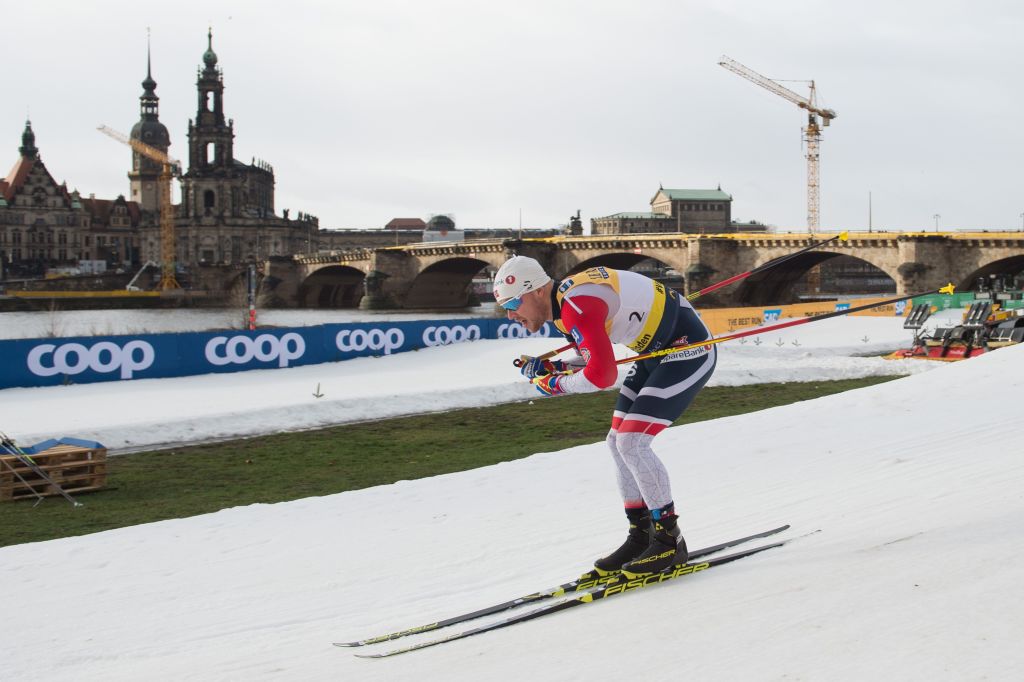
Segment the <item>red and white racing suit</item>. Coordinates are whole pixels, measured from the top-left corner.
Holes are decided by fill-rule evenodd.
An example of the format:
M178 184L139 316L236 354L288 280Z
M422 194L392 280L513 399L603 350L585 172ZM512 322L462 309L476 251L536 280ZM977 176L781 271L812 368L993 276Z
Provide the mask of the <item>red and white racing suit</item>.
M706 340L712 336L688 301L674 291L636 272L597 267L569 277L553 289L555 324L572 339L586 364L582 371L560 378L559 387L568 393L596 391L612 386L618 377L612 343L624 344L639 353ZM673 501L667 470L650 446L654 437L681 415L714 372L717 354L714 344L633 363L620 390L607 440L616 465L619 488L626 507L661 508Z

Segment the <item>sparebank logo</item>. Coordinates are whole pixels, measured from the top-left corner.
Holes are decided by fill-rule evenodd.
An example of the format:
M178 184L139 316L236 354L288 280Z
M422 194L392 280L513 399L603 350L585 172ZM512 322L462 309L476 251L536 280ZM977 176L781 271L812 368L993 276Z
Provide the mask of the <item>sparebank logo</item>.
M58 345L46 343L34 346L27 356L27 365L29 370L37 376L45 377L59 375L76 375L91 369L98 373L108 373L119 371L121 379L131 379L136 372L146 369L152 365L155 358L155 350L147 341L133 340L121 346L109 341L101 341L89 346L74 342Z
M850 303L838 303L836 304L835 305L835 311L839 311L848 310L850 307Z
M779 320L781 313L781 309L764 309L763 312L764 323L776 322Z
M903 316L906 310L907 305L907 301L899 301L894 304L895 312L895 316Z
M397 328L387 328L389 329L353 330L341 330L336 336L336 347L343 352L348 352L368 350L381 351L386 355L390 354L403 345L405 340L405 336L402 330Z
M205 357L212 365L221 366L232 364L246 364L254 359L263 362L276 361L279 367L287 367L291 361L301 358L306 348L303 338L297 333L289 332L279 338L271 334L261 334L253 338L243 335L231 337L220 336L210 339L205 348Z
M536 333L531 333L522 325L518 323L507 323L499 325L497 332L497 338L514 338L537 337L550 337L550 330L547 324L543 325Z
M481 337L481 331L478 325L472 325L466 326L457 325L453 326L430 326L425 329L422 335L422 341L427 346L436 346L474 340L479 340Z

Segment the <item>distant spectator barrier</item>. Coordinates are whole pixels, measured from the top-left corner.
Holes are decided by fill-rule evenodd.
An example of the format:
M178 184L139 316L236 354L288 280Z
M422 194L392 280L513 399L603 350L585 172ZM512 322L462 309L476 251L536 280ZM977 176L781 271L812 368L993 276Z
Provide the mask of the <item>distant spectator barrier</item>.
M45 386L183 376L301 366L368 356L380 356L438 346L484 339L522 338L527 336L560 336L551 323L532 335L521 325L502 319L471 318L425 321L329 324L307 327L266 329L254 331L232 330L205 332L14 340L0 340L0 388Z

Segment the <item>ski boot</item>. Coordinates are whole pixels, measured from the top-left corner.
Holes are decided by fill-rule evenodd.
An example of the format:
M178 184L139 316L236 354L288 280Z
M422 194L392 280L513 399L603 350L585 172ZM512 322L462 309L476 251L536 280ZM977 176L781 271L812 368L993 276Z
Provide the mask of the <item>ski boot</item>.
M626 508L625 512L629 523L628 535L624 543L617 549L607 556L597 559L594 563L595 568L593 572L598 576L603 577L619 573L624 564L638 557L646 550L650 543L651 511L645 507Z
M676 564L684 564L688 559L688 552L685 541L679 529L673 503L651 512L652 528L650 532L650 543L641 554L621 567L622 574L629 580L650 575L664 570Z

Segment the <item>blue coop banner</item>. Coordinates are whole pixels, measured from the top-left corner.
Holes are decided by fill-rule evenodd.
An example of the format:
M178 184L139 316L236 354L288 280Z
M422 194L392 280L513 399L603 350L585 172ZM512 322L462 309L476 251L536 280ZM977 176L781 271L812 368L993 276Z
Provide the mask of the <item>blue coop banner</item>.
M0 388L41 386L172 377L262 369L278 369L371 356L383 356L425 348L486 339L505 339L531 337L559 337L557 330L549 323L532 335L521 325L500 319L472 319L335 324L250 331L232 330L208 332L16 340L0 340Z

